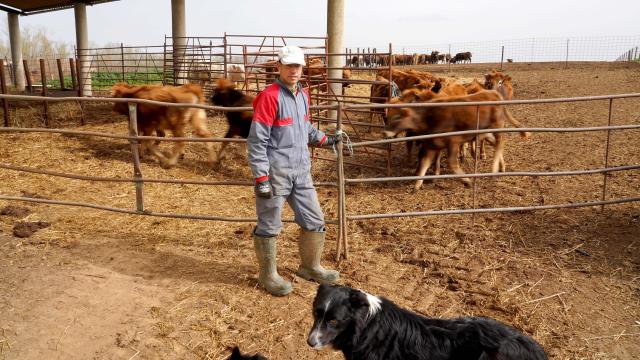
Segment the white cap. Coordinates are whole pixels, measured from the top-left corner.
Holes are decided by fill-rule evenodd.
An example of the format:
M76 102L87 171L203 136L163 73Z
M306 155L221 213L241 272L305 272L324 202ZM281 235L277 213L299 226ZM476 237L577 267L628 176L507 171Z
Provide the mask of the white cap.
M286 65L291 64L298 64L304 66L306 65L304 58L304 55L302 49L296 46L283 46L278 53L278 58L281 63Z

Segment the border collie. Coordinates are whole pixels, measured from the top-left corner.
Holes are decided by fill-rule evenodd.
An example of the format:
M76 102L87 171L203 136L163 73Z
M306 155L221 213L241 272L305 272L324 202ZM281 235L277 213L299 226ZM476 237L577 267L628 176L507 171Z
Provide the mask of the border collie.
M442 319L428 318L399 307L388 299L371 295L359 290L342 286L333 286L322 284L318 289L313 305L314 323L307 340L308 344L316 350L329 345L342 352L347 360L400 360L405 359L422 360L458 359L481 360L545 360L547 356L542 347L531 338L513 328L488 318L480 317L462 317L448 320Z
M251 356L242 354L237 346L233 348L232 353L228 360L266 360L268 359L260 354L253 355Z

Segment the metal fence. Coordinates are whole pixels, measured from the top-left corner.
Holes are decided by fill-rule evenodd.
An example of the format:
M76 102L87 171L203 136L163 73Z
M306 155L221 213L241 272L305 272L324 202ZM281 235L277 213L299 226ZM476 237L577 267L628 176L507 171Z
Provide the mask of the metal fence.
M431 54L434 50L441 54L450 54L454 57L456 53L472 52L471 62L477 63L524 62L568 62L591 61L630 61L639 57L622 56L630 50L640 46L640 35L628 36L573 37L553 38L528 38L490 41L440 43L414 45L408 44L393 44L397 54ZM368 45L364 47L349 47L353 51L358 51L372 46ZM384 51L386 45L372 47Z
M334 106L314 106L316 108L337 110L337 130L341 131L343 127L343 111L350 109L374 108L458 106L476 106L479 119L479 107L489 105L543 104L603 100L608 100L608 126L573 128L526 128L480 129L478 124L475 130L471 130L355 143L350 146L357 148L370 145L429 139L439 137L475 134L477 144L478 136L484 133L523 132L555 132L564 133L606 131L607 136L605 156L603 160L603 167L595 169L554 172L524 172L478 173L476 168L472 174L458 175L418 176L371 178L345 178L344 145L342 141L337 142L337 183L318 183L319 186L332 186L338 188L338 218L326 222L332 224L337 224L339 233L336 252L338 260L348 257L348 221L386 218L462 214L467 214L528 211L598 206L636 202L640 201L640 196L611 199L607 198L607 174L615 172L639 170L640 164L631 164L609 167L610 138L612 131L637 130L640 126L632 124L611 126L611 121L614 99L640 98L640 93L629 94L537 100L518 100L487 102L384 104L338 104ZM89 136L96 136L130 141L131 146L134 177L128 179L105 178L67 174L46 170L29 168L8 164L0 164L0 168L17 171L36 173L90 181L104 181L131 182L135 184L136 198L136 209L113 208L94 204L0 195L1 200L37 202L58 205L77 206L130 214L165 217L237 222L255 222L256 218L235 218L219 216L150 212L144 205L144 183L176 183L183 184L252 186L252 182L242 181L192 181L144 178L141 173L138 146L140 140L189 141L246 142L244 139L211 138L207 139L149 137L137 135L137 104L141 103L172 107L194 107L222 111L237 111L250 110L250 107L234 108L214 107L203 105L170 104L147 100L79 97L53 99L49 98L11 95L0 95L0 99L10 101L92 101L129 102L129 137L105 133L53 129L0 127L0 133L33 132L43 132ZM470 208L397 213L369 214L360 214L348 215L346 209L347 199L345 189L348 184L401 181L412 181L420 179L454 179L460 177L468 177L473 179L473 202ZM478 208L476 200L476 179L486 177L531 176L577 176L587 174L603 174L602 197L587 202L531 206L487 208ZM287 223L294 220L286 218Z

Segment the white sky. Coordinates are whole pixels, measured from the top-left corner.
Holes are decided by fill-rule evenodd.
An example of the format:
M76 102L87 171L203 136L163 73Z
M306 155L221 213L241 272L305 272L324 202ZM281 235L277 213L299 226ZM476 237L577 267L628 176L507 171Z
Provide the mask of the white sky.
M403 1L345 0L345 47L384 46L390 42L397 46L418 47L431 44L527 38L617 35L640 35L640 0L584 0L580 1L544 0L527 1L467 0L409 0ZM187 36L221 36L224 32L237 34L325 36L327 0L232 0L186 0ZM122 0L116 2L87 7L90 44L96 46L122 42L126 45L162 45L165 34L171 35L171 0ZM76 44L73 9L20 17L21 27L45 28L51 40Z

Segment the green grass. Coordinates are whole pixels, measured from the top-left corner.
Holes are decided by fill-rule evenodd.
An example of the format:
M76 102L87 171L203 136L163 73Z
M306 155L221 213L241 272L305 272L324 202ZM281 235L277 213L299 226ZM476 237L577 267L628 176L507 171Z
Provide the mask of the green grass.
M150 73L125 73L124 75L120 72L101 72L99 73L92 73L92 86L98 88L108 88L119 82L125 82L131 84L161 83L163 79L162 72Z

